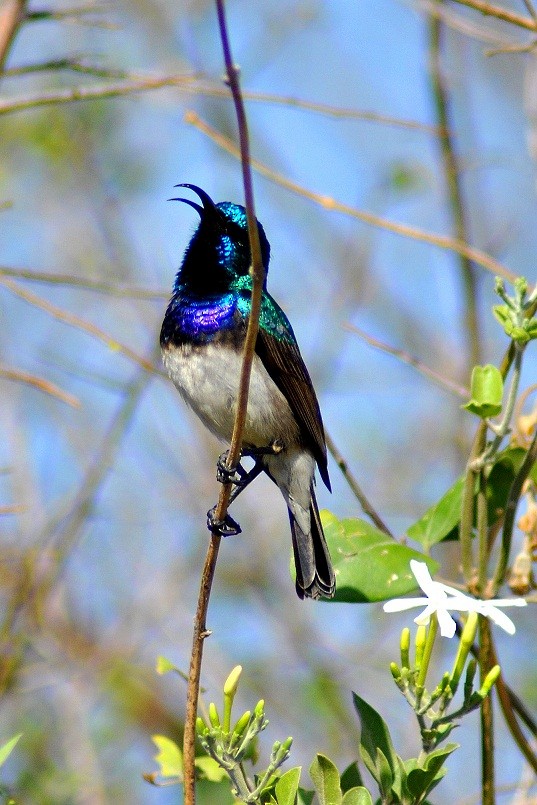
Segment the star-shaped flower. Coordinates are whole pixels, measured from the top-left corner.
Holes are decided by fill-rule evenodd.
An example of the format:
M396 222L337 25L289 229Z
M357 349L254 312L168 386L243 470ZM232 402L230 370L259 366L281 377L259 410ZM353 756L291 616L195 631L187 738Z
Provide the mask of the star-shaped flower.
M411 570L426 597L415 598L395 599L386 602L383 607L385 612L393 612L402 611L419 606L425 606L424 611L413 620L419 625L427 625L433 612L437 615L441 635L445 637L453 637L456 629L456 624L449 611L469 612L474 611L489 618L509 634L514 634L516 630L513 622L499 607L526 606L527 602L522 598L482 600L473 598L450 586L433 580L425 563L412 559L410 563Z

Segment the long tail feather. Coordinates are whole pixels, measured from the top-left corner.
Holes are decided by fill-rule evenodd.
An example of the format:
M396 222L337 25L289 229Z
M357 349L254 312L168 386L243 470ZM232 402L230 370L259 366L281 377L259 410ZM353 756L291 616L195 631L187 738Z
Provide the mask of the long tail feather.
M296 572L296 587L297 595L301 598L308 597L313 599L324 598L332 598L335 593L335 577L329 553L321 523L315 495L312 488L310 510L311 528L309 533L303 532L290 509L289 513L292 535L292 540Z

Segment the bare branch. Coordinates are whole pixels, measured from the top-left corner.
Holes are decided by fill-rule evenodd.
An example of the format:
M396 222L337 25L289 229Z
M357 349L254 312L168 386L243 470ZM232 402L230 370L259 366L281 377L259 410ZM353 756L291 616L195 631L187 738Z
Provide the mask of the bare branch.
M298 195L308 199L328 210L339 212L362 221L368 224L418 241L427 243L465 256L489 271L512 282L516 279L516 275L488 254L467 244L452 238L428 232L424 230L391 221L371 213L337 202L333 198L313 192L290 180L285 176L273 170L258 160L252 159L251 164L254 169L275 183ZM232 155L239 158L239 153L233 142L206 123L194 111L188 111L185 115L185 121L193 125L209 137L218 145Z

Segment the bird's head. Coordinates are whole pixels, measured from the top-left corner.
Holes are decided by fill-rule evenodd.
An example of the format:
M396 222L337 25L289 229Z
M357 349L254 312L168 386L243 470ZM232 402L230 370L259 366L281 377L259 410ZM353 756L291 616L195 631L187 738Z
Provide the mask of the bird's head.
M248 274L251 263L251 253L248 232L246 211L243 206L229 202L214 203L207 193L195 185L189 184L180 184L175 187L185 187L193 191L199 197L201 204L186 198L175 198L170 200L181 201L194 208L200 216L200 222L186 251L180 273L180 279L191 287L201 285L202 291L222 289L235 279ZM263 263L267 271L270 255L270 246L261 223L257 222Z

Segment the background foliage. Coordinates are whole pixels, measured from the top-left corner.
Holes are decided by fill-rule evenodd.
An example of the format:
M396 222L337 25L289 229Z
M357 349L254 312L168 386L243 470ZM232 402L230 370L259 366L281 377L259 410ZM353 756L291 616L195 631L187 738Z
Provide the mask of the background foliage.
M196 182L218 200L242 200L238 162L194 126L191 111L228 138L235 132L233 111L219 81L222 69L212 2L139 1L55 19L38 17L20 26L2 77L1 121L0 418L2 740L23 732L1 779L25 802L173 802L178 792L152 789L140 776L154 766L150 733L180 734L184 695L179 685L154 673L155 656L163 653L181 667L187 666L199 569L206 546L205 512L217 499L213 462L220 448L183 407L173 388L161 375L156 339L175 270L196 220L193 213L166 202L176 182ZM537 242L535 186L537 65L534 53L507 50L527 43L529 34L450 3L359 2L230 2L228 10L235 57L241 66L254 156L303 188L396 221L444 235L458 234L439 138L439 95L429 67L440 54L457 153L467 240L532 279ZM410 353L458 385L468 386L472 354L480 351L482 362L498 362L508 341L491 316L493 274L476 268L477 330L470 338L461 263L456 254L366 225L313 202L265 177L255 176L257 210L273 247L269 287L290 317L318 391L326 425L376 508L399 536L462 472L473 422L455 394L364 342L349 324ZM212 598L203 679L210 696L238 661L246 668L238 699L267 699L271 738L294 734L293 760L309 766L316 750L347 761L356 757L357 733L350 688L387 714L396 745L418 743L412 720L387 673L401 620L388 620L377 606L321 605L297 601L289 575L288 524L280 495L261 478L234 507L244 533L223 544ZM520 640L498 639L500 661L513 687L535 706L531 611L516 613ZM477 792L478 743L470 718L456 737L467 749L453 756L436 802L465 802ZM15 108L22 98L64 94L81 85L89 94L149 80L176 85L113 98ZM332 461L333 497L319 486L320 503L343 517L359 514L357 502ZM512 786L525 774L507 736L500 732L499 785ZM15 68L67 58L78 67L20 74ZM340 117L306 105L297 109L296 99L354 111ZM452 560L449 546L434 550L446 574ZM36 387L36 378L61 388L63 399ZM435 42L431 11L441 14L440 40ZM530 354L522 387L536 379ZM419 123L364 118L363 111ZM72 7L51 0L48 9L57 14Z

